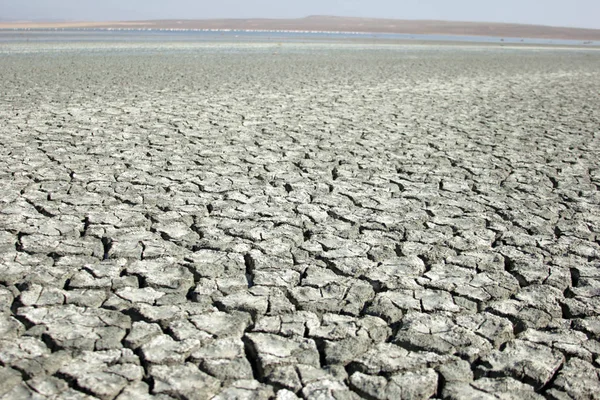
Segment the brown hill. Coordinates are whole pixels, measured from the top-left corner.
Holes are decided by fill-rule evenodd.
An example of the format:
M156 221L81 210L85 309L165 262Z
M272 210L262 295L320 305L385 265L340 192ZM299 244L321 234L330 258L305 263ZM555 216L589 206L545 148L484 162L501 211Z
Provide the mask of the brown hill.
M30 29L41 28L133 28L176 29L217 29L327 31L428 34L483 36L537 38L583 40L600 40L600 29L591 29L503 23L463 22L423 20L408 20L320 16L311 16L306 18L296 19L218 19L196 20L161 20L106 22L8 22L0 23L0 28L26 28Z

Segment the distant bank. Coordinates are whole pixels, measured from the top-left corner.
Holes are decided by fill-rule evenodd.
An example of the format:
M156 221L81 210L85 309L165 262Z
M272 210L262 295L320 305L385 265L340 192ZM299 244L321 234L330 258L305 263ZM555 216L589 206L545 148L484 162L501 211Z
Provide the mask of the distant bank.
M306 18L294 19L219 19L197 20L157 20L141 21L97 22L0 22L0 29L82 28L145 29L212 29L257 30L311 31L377 33L483 36L523 38L532 38L600 41L600 29L592 29L501 23L464 22L419 20L403 20L323 16L311 16Z

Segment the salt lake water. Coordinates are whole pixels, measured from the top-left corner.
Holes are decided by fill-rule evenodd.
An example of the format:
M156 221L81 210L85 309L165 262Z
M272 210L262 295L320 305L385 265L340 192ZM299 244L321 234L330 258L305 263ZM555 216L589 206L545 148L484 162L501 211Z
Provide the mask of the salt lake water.
M600 41L593 41L550 39L481 36L439 35L372 33L322 32L258 31L230 30L224 31L188 30L97 29L47 29L25 30L2 29L0 33L0 43L41 42L150 42L160 41L177 42L266 42L289 41L299 42L308 41L336 41L359 40L395 41L481 43L545 45L600 47Z

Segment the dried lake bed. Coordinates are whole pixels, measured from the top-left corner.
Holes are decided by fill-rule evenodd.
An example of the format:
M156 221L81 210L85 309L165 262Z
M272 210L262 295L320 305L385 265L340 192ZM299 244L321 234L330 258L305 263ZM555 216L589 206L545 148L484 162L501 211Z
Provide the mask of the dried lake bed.
M116 42L16 40L0 43L0 397L8 399L428 399L537 399L598 398L600 387L600 51L594 49L386 43Z

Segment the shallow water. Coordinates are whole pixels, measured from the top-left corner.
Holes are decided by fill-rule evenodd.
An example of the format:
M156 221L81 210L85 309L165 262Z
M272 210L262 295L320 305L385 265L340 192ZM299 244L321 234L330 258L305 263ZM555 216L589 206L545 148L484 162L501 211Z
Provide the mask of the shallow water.
M303 54L340 51L391 51L404 53L406 57L412 57L414 51L423 51L440 53L453 53L459 51L467 53L492 52L510 53L523 50L539 52L558 51L597 52L600 47L592 44L584 45L580 42L570 41L547 41L532 39L519 43L505 39L504 43L499 42L500 38L446 36L434 35L402 35L330 33L252 32L229 31L225 32L128 30L111 31L105 30L48 30L26 31L0 30L0 55L33 54L42 53L55 56L67 53L74 54L132 55L151 54L157 55L204 54L236 54L240 53L277 55L286 54Z
M404 41L447 42L473 43L527 44L531 45L594 46L600 45L600 41L592 41L528 38L516 38L505 37L444 35L406 34L328 32L288 32L266 31L200 31L184 30L180 31L162 30L117 30L95 29L68 29L62 30L46 29L44 30L0 30L0 43L39 42L121 42L134 41L138 42L177 41L208 42L237 41L268 42L281 40L288 41L334 41L355 39L362 40Z

